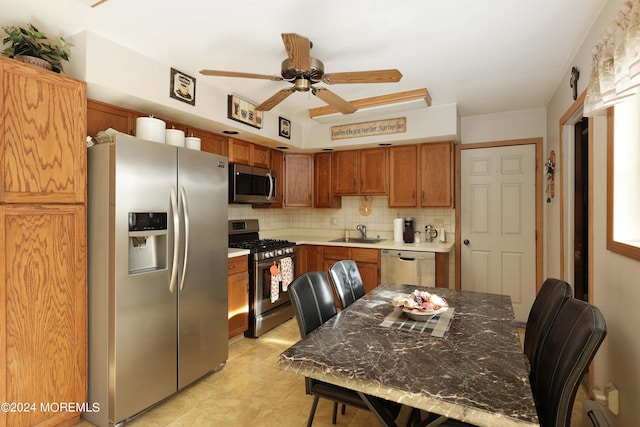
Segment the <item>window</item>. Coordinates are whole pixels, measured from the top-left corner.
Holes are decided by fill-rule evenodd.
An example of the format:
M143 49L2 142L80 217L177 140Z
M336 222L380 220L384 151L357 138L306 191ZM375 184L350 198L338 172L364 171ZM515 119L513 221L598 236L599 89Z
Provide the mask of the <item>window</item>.
M616 105L608 110L607 196L607 249L635 259L640 260L640 120L640 95L637 94Z

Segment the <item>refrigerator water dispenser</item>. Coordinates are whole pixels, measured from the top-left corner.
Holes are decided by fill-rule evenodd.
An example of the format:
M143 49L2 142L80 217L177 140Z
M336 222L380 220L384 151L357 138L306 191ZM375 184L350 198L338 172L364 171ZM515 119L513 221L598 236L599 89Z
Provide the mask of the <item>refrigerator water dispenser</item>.
M167 265L167 212L149 212L145 213L133 212L129 212L129 216L128 220L129 226L128 240L129 240L128 248L129 274L134 274L165 269Z

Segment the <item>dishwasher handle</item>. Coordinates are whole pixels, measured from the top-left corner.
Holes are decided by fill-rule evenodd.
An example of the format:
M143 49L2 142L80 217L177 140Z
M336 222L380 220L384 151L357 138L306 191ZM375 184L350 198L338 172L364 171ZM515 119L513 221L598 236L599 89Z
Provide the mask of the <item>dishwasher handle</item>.
M416 258L410 258L406 257L398 256L398 258L400 261L409 262L415 262L416 260Z

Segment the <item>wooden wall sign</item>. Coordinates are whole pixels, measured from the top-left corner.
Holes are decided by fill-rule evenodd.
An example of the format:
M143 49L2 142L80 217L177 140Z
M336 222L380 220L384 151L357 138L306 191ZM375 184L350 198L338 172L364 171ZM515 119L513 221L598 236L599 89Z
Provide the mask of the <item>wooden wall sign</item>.
M334 140L372 136L378 135L402 133L406 132L406 117L398 118L374 121L353 124L334 126L331 127L331 139Z

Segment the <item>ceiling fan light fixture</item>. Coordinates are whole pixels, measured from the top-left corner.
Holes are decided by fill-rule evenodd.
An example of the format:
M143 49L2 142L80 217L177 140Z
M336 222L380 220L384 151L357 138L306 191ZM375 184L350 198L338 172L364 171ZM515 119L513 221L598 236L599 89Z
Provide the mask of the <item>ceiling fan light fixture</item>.
M306 92L310 90L311 88L311 83L308 79L302 78L297 78L294 83L294 87L296 91Z

